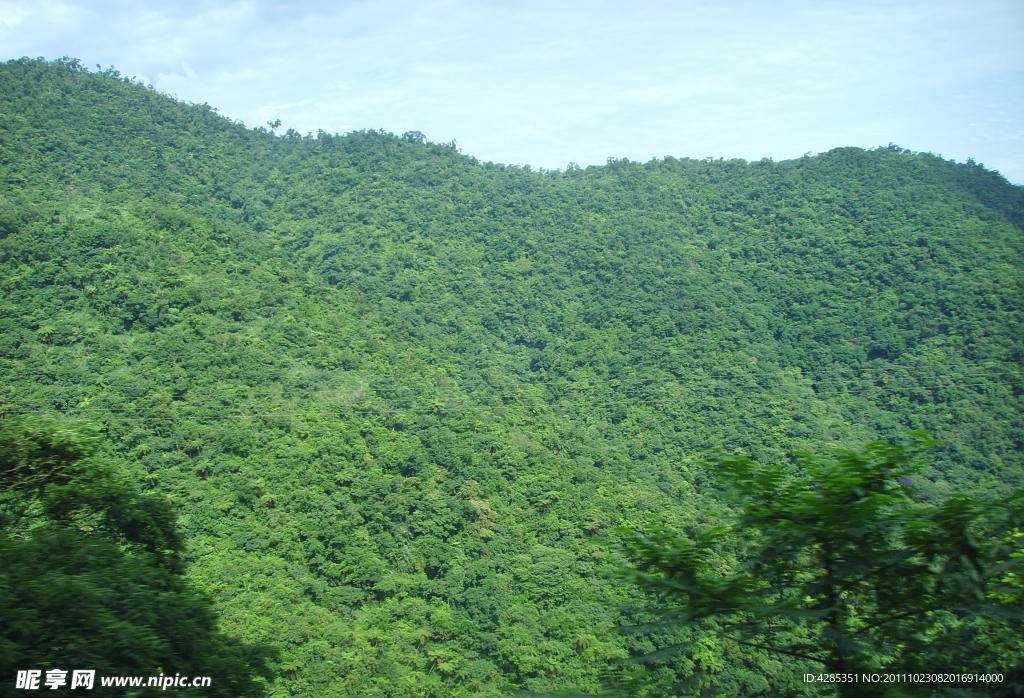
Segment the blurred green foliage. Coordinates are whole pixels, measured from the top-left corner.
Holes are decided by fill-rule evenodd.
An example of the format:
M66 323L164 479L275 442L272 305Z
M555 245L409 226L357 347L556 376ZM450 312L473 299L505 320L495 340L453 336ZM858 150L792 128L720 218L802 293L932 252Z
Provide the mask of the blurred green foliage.
M614 160L604 166L548 171L480 162L449 145L374 131L280 135L227 120L207 105L183 104L111 72L89 73L76 62L22 59L0 66L0 408L9 415L58 413L100 424L108 440L103 454L137 487L169 497L179 511L190 583L215 599L224 630L248 643L269 643L281 651L273 691L282 696L500 696L514 690L598 689L610 661L654 651L657 635L617 633L639 593L606 577L608 552L592 540L659 515L679 531L704 531L725 509L699 453L717 446L767 464L796 468L789 454L859 444L924 428L941 440L918 485L924 502L958 492L999 497L1024 484L1022 464L1022 192L995 172L897 148L842 148L796 161ZM775 659L705 643L722 672L760 677L749 695L804 691Z
M261 674L270 679L265 662L271 655L264 649L244 645L218 633L211 602L191 589L182 575L182 541L174 526L174 513L164 496L138 493L98 458L99 435L86 426L24 416L0 422L0 676L0 695L18 695L12 679L16 669L93 669L99 676L176 674L212 677L208 696L263 695L263 686L256 680ZM109 693L97 682L94 688L101 695ZM160 695L155 688L137 695Z
M841 449L830 455L802 455L795 475L736 456L717 454L709 460L736 515L729 522L689 538L657 524L642 531L622 530L618 549L625 559L615 574L648 593L652 626L693 632L669 652L662 648L659 657L680 655L675 661L694 672L688 685L705 690L719 678L729 694L747 694L747 687L695 664L693 648L704 638L720 639L783 659L804 673L856 675L945 671L973 674L977 667L998 667L1004 680L980 690L985 694L1014 695L1024 689L1024 653L1007 654L1007 643L1018 645L1024 612L1016 581L1024 539L1018 528L1024 516L1022 492L994 503L955 493L938 502L921 502L913 484L927 463L919 457L934 443L920 432L902 446L878 441L856 451ZM835 685L840 696L935 695L941 686L910 681L889 685L852 681Z

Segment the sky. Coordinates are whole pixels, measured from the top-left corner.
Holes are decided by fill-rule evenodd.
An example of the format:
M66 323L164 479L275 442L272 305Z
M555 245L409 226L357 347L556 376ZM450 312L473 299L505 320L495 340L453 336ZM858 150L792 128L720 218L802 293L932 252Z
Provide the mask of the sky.
M788 159L841 146L877 147L892 143L962 161L969 157L1024 184L1024 3L1019 0L942 0L882 2L872 0L564 1L376 0L372 2L185 0L173 2L113 0L0 0L0 59L72 56L91 66L112 66L182 100L208 104L251 127L277 120L301 133L382 128L397 134L416 129L438 143L455 140L461 150L482 160L552 169L605 163L609 157L645 161L661 156Z

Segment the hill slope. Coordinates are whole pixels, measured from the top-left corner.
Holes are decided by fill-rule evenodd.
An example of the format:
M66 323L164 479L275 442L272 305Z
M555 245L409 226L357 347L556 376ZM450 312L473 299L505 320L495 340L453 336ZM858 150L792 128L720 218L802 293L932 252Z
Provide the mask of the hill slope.
M196 584L216 596L227 629L248 641L273 642L283 650L280 689L303 696L501 695L510 687L594 686L607 660L651 646L646 636L617 636L618 613L596 599L624 594L600 575L604 554L590 539L658 512L681 528L700 529L721 506L700 470L700 450L719 446L783 464L791 451L889 437L923 426L943 441L922 491L933 497L955 490L994 491L1024 484L1021 355L1024 323L1024 194L994 172L892 147L869 151L847 148L788 162L661 160L549 172L479 162L449 146L375 132L277 137L107 74L88 73L75 63L20 60L0 66L0 402L7 413L57 411L103 424L125 471L146 488L169 493L181 509ZM748 694L798 687L800 668L727 647L703 647L687 654L690 664L725 659L725 682Z

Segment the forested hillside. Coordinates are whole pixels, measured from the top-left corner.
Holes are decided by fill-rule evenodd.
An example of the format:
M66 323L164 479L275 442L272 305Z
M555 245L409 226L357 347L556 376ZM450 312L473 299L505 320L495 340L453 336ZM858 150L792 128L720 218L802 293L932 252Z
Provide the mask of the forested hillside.
M700 456L712 446L793 468L790 454L892 438L921 427L941 441L918 487L926 499L957 492L999 495L1024 484L1024 192L993 171L891 146L874 150L845 148L786 162L672 158L552 171L486 163L415 133L284 134L231 122L206 105L185 104L109 72L88 72L75 61L21 60L0 65L0 409L6 414L56 414L102 426L114 461L142 490L169 495L178 509L193 585L214 597L226 633L280 650L274 689L280 696L504 696L516 689L596 688L611 659L651 650L651 636L617 633L630 592L604 574L613 528L638 525L655 513L680 531L701 532L724 506ZM718 671L724 690L743 695L814 694L799 678L805 666L705 637L674 665L681 676L696 667Z

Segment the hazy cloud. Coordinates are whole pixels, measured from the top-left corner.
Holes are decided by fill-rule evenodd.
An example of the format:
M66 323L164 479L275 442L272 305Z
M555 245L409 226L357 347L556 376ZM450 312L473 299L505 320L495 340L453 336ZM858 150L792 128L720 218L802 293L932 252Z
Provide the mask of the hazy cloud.
M1020 182L1024 178L1024 7L1017 1L935 2L635 2L339 2L36 2L0 2L0 45L7 57L73 55L88 64L112 65L182 99L213 104L224 114L254 126L277 118L301 132L383 128L399 133L419 129L435 141L457 139L464 151L483 159L547 167L600 163L610 156L644 160L662 155L789 158L842 145L878 146L890 142L963 160L970 156Z

